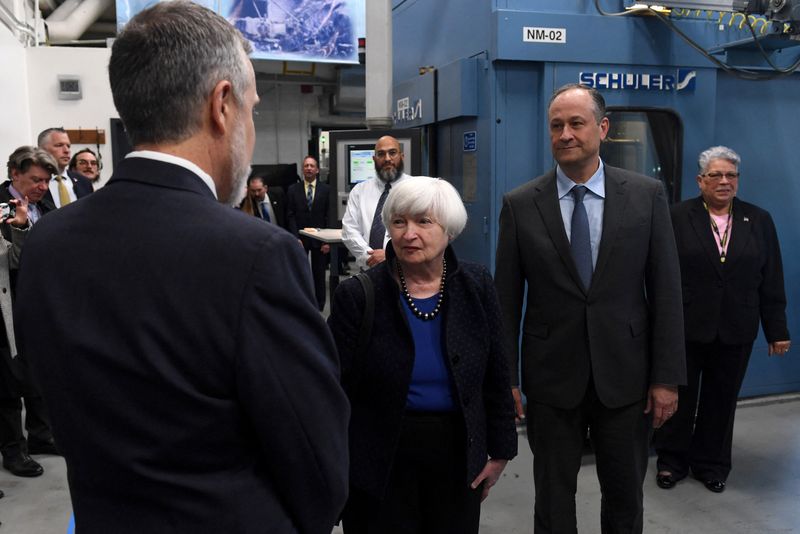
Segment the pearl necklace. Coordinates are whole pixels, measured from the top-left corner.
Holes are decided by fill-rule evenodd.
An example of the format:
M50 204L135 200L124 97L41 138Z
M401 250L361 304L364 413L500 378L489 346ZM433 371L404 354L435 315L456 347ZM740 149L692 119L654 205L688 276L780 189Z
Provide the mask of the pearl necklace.
M445 282L446 274L446 260L443 259L443 271L440 286L438 300L433 311L428 313L423 312L418 309L413 299L408 290L400 262L397 262L397 269L403 295L412 313L419 319L425 321L433 320L441 311L441 307L444 297Z

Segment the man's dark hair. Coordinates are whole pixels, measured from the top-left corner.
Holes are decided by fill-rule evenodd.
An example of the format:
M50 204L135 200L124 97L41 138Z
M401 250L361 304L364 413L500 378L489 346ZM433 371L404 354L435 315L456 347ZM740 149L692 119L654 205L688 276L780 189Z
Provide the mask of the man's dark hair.
M76 169L78 155L85 153L89 153L93 155L96 159L98 163L98 170L100 170L100 159L96 153L92 149L88 148L83 148L75 153L72 157L68 166L68 170L72 170Z
M52 127L44 130L38 135L37 140L37 145L41 148L43 148L46 142L49 137L53 132L57 132L67 134L66 130L62 127Z
M234 98L241 104L249 82L249 73L241 57L242 50L249 54L253 48L226 19L206 8L185 0L158 3L142 11L129 21L114 43L109 64L109 76L114 102L133 146L150 143L179 142L193 135L201 126L202 108L215 85L224 79L232 82Z
M247 180L247 184L248 188L250 186L252 182L257 180L262 182L263 185L267 186L266 180L264 176L256 174L257 175L251 175Z
M304 163L306 159L310 159L314 160L317 167L319 167L319 162L316 157L315 157L311 155L306 155L302 160L303 164Z
M577 83L571 83L558 88L551 97L548 104L548 111L553 103L553 102L557 97L566 92L575 89L586 91L590 96L594 104L594 115L598 124L606 115L606 104L602 94L594 88Z
M58 174L58 165L54 157L48 152L40 147L28 146L21 146L14 151L9 157L7 164L7 176L11 180L11 172L14 170L23 173L27 172L32 165L37 165L43 168L52 174Z

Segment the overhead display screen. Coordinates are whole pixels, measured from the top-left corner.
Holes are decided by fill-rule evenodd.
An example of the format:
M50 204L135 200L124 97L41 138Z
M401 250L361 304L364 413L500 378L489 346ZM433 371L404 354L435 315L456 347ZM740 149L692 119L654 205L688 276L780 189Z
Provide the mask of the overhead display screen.
M223 15L250 41L253 47L252 59L358 64L358 37L365 37L365 0L195 0L199 3ZM156 2L152 0L117 0L117 21L118 31L139 11Z

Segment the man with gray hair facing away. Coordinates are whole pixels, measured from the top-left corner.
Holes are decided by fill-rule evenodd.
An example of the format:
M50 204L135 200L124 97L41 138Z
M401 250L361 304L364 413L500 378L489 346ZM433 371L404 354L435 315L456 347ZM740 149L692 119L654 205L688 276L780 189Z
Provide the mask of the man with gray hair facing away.
M27 242L18 283L19 344L32 361L52 417L54 433L66 460L77 532L82 534L201 533L329 533L346 499L348 463L347 436L349 405L339 383L338 361L333 341L316 307L309 269L294 236L229 207L243 191L254 146L253 108L258 101L249 45L225 19L193 2L175 1L157 4L133 17L114 43L108 69L113 97L134 149L116 169L107 186L87 198L57 210L35 225Z

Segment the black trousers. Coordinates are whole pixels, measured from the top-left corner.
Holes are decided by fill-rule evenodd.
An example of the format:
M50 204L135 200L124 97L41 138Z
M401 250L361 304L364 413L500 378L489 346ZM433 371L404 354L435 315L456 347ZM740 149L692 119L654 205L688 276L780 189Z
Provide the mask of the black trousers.
M659 471L670 471L677 480L687 476L690 470L695 477L701 480L726 480L732 467L731 454L736 404L752 349L752 343L741 345L725 345L716 340L711 343L700 343L686 342L687 386L679 388L679 403L677 413L654 434L654 444L658 457L657 464Z
M49 419L40 393L32 375L27 360L20 354L12 361L7 347L0 349L0 400L0 451L3 456L14 456L26 451L26 440L23 434L22 411L22 398L25 402L25 427L30 441L48 442L52 440L52 436Z
M641 533L643 528L643 481L646 474L651 418L643 413L646 403L642 401L620 408L610 409L601 404L591 379L586 393L580 405L573 409L561 409L538 403L529 402L527 408L528 439L534 458L534 481L535 487L534 530L535 534L569 534L577 532L576 508L577 475L580 468L585 439L588 429L595 454L597 473L602 493L601 508L601 532L605 534Z
M465 432L461 414L417 414L408 414L404 419L398 450L394 461L386 494L382 500L351 487L349 498L343 516L343 529L346 534L478 534L482 486L472 491L466 478Z
M318 310L323 311L326 301L326 286L325 277L329 254L323 254L320 249L304 243L304 247L310 254L311 269L315 295L318 305Z

